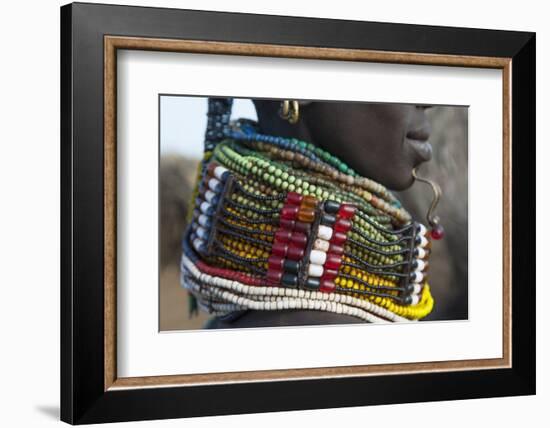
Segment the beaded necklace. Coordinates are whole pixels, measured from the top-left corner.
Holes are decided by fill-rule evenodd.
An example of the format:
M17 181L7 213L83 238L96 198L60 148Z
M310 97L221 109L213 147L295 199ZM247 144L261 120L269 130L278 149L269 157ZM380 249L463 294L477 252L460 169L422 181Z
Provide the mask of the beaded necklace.
M230 121L232 99L210 98L204 156L200 168L187 230L184 237L181 267L181 282L203 310L215 315L223 315L240 310L268 310L305 309L346 314L368 322L379 322L417 320L430 313L434 303L427 280L431 239L425 226L414 221L396 198L380 184L359 175L337 157L314 145L296 139L260 134L256 122L248 120Z

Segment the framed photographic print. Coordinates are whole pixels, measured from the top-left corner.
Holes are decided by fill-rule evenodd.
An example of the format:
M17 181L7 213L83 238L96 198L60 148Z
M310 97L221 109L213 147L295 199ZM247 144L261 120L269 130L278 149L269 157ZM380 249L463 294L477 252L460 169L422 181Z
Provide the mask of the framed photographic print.
M75 3L61 8L61 126L62 186L61 400L62 420L74 424L535 394L535 184L535 35L531 33Z

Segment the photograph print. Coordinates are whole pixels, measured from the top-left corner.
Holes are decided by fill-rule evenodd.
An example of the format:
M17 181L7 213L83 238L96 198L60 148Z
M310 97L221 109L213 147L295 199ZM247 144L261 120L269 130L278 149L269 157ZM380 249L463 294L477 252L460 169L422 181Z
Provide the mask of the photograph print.
M160 150L159 274L160 331L261 327L313 326L334 324L448 321L468 320L468 106L456 106L314 100L207 97L163 94L159 96L159 140Z

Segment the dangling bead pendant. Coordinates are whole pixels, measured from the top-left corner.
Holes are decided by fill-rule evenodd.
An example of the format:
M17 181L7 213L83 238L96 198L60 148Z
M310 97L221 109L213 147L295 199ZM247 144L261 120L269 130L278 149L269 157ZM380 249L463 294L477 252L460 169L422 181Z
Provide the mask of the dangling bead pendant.
M443 227L439 224L436 224L431 228L430 233L431 238L435 240L439 240L443 238L445 236L445 232Z

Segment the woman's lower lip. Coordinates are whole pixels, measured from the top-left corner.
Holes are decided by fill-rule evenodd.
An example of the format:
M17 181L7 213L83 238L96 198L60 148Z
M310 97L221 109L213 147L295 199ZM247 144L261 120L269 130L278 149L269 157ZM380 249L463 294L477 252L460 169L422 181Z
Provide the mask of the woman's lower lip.
M430 160L432 156L432 145L428 142L424 140L423 141L410 139L407 139L408 142L417 156L421 161L426 162Z

